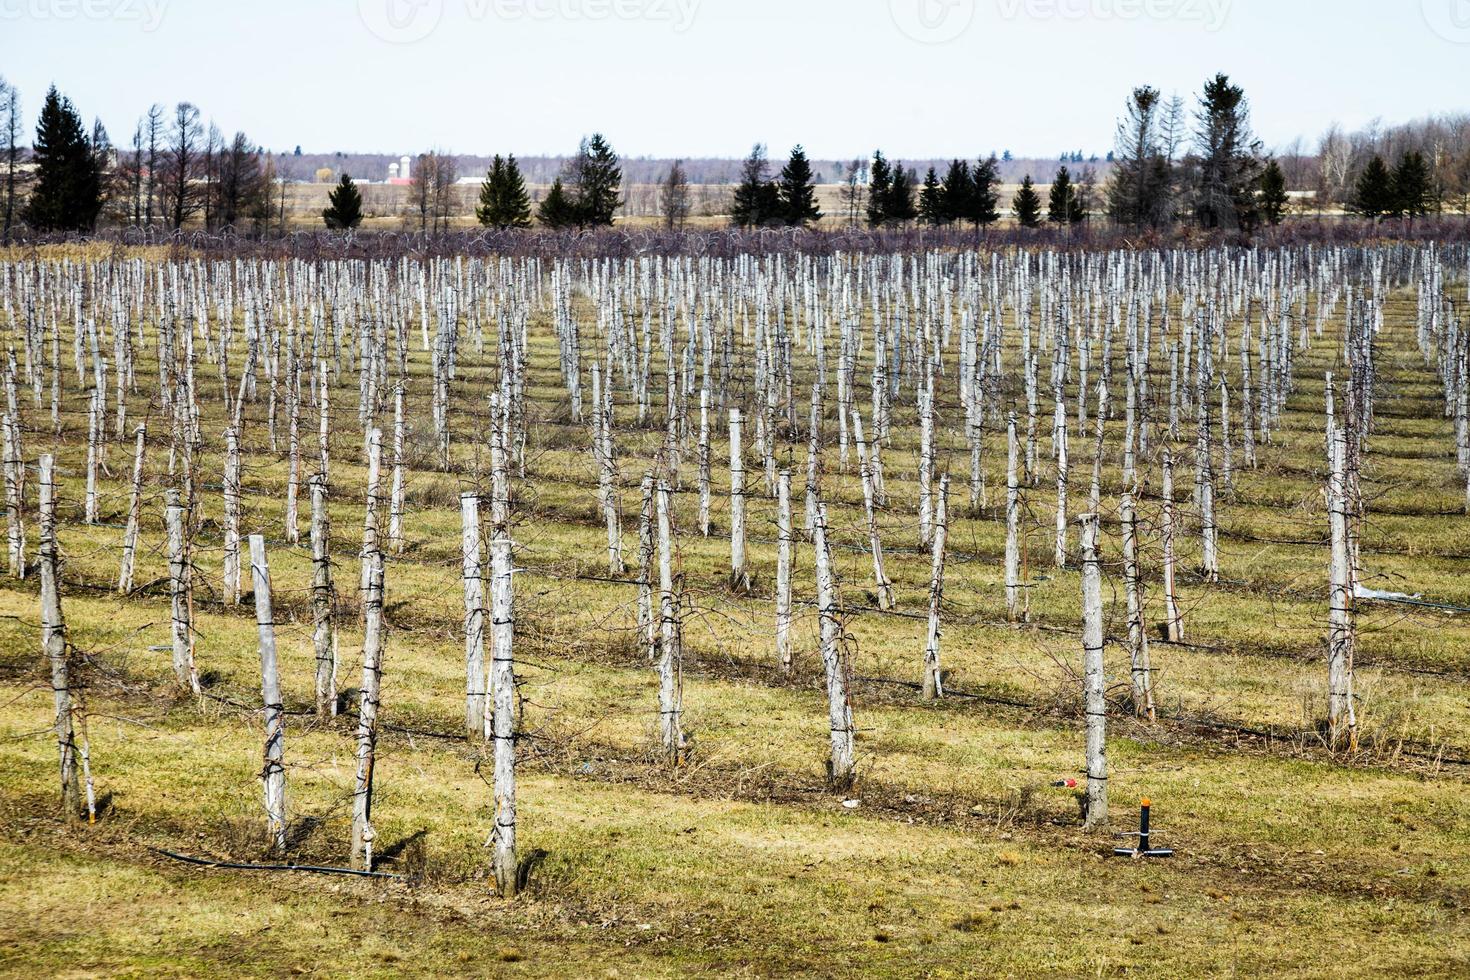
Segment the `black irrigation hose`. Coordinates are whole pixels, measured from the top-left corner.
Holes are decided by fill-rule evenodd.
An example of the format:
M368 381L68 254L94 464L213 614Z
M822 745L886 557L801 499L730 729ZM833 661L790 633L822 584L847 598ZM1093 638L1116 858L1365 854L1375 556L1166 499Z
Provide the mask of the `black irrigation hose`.
M149 850L181 862L214 869L267 871L276 872L299 872L400 880L402 875L388 873L340 868L303 865L269 865L216 861L194 857L151 846Z

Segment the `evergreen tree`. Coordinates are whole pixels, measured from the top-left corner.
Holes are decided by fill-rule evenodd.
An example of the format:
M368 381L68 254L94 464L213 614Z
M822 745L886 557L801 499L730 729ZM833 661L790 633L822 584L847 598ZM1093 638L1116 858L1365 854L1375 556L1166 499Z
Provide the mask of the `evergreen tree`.
M779 223L784 220L784 210L779 187L768 179L768 164L765 145L756 143L742 167L741 181L734 194L731 212L732 221L740 227L761 227Z
M1027 228L1035 228L1041 225L1041 200L1030 175L1026 174L1020 188L1013 198L1012 207L1021 226Z
M549 228L560 229L579 223L579 214L574 202L566 192L562 178L558 177L554 181L546 196L540 203L537 214L540 223Z
M1048 220L1053 223L1067 225L1081 222L1084 218L1083 203L1067 167L1063 166L1058 171L1051 186L1048 201Z
M1261 175L1258 203L1259 212L1263 220L1271 226L1279 225L1285 214L1289 203L1285 176L1278 162L1273 159L1268 161Z
M917 180L917 174L913 169L904 167L900 162L892 168L892 183L888 194L887 217L890 223L903 224L914 220L919 216L915 200Z
M1381 157L1376 156L1366 165L1356 184L1352 207L1366 217L1377 219L1394 212L1396 203L1396 194L1392 175Z
M482 185L476 215L482 225L501 229L530 227L531 211L529 196L517 162L513 155L503 159L498 153L492 160L492 164Z
M970 204L975 190L969 163L963 160L953 160L940 188L940 203L942 223L949 224L962 219L966 219L970 211Z
M798 144L791 152L790 159L780 174L778 184L780 210L785 223L790 226L803 227L819 222L823 215L816 201L816 193L811 166L802 146Z
M1241 88L1230 83L1229 76L1218 74L1205 85L1197 115L1196 145L1197 152L1194 211L1197 220L1203 228L1231 230L1252 228L1256 219L1256 195L1261 174L1260 145L1251 134L1248 103Z
M332 230L350 230L355 228L362 222L362 198L349 174L344 172L337 185L329 194L329 207L323 211L323 217L327 227Z
M1107 155L1108 163L1115 163L1107 190L1107 211L1117 223L1135 228L1158 227L1169 221L1174 209L1172 198L1174 182L1173 167L1162 148L1164 127L1159 117L1161 96L1157 88L1142 85L1130 94L1123 117L1117 127L1116 148Z
M890 210L893 175L892 168L881 152L876 151L870 170L869 195L867 210L868 221L871 226L877 227L886 224L891 218Z
M620 193L622 172L619 159L601 133L583 141L574 165L576 185L575 211L578 224L595 227L612 225L617 210L623 202Z
M977 230L982 226L987 226L999 220L1000 214L998 209L1000 180L999 171L999 162L993 153L989 158L980 161L972 172L971 190L963 218L974 224Z
M942 189L936 170L931 166L927 172L919 198L919 220L923 223L933 226L945 224Z
M1438 210L1432 175L1425 157L1418 150L1404 153L1394 172L1392 180L1394 202L1393 213L1412 219Z
M86 231L94 227L102 207L102 183L99 162L87 137L79 115L69 101L54 86L49 89L39 120L32 156L35 167L35 183L25 214L25 221L38 231Z

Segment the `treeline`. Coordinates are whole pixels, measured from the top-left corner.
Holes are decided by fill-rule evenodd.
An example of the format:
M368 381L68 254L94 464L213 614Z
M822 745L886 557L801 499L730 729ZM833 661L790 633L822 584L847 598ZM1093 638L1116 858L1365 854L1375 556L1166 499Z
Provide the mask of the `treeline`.
M1414 218L1451 208L1470 213L1470 117L1439 119L1348 135L1330 128L1314 161L1293 149L1278 159L1267 154L1252 131L1249 100L1227 75L1208 79L1191 106L1146 84L1130 92L1102 178L1079 152L1066 152L1045 193L1028 171L1009 201L1002 200L1010 154L928 164L921 180L918 167L888 160L883 152L839 166L836 212L824 213L817 189L825 181L800 144L775 174L763 143L743 161L726 210L736 228L802 228L838 224L882 229L957 226L978 232L1011 217L1022 229L1072 226L1105 216L1117 228L1158 231L1187 223L1212 232L1243 233L1282 221L1294 204L1288 186L1316 192L1296 198L1303 208L1341 205L1368 218ZM6 241L21 224L37 232L87 232L104 223L175 230L194 225L264 234L287 229L287 182L273 157L241 131L228 139L190 103L152 106L137 123L129 146L115 147L99 119L88 128L76 107L53 86L46 94L27 161L19 93L0 78L0 212ZM604 136L594 133L561 163L546 192L533 196L522 163L513 155L496 155L487 168L472 212L481 225L493 229L605 227L623 212L625 165ZM424 233L443 234L470 211L460 187L460 157L435 149L415 157L402 213ZM651 184L631 189L656 198L655 208L668 229L682 229L693 213L691 165L676 160ZM329 230L356 229L365 216L362 194L344 170L321 218Z

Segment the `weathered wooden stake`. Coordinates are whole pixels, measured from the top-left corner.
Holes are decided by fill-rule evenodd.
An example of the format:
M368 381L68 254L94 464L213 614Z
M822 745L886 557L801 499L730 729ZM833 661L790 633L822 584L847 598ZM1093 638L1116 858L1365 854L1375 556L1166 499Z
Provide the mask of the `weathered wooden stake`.
M261 669L265 732L264 765L262 772L268 829L276 853L284 854L287 843L284 754L284 707L281 690L274 627L270 578L264 536L250 535L249 544Z

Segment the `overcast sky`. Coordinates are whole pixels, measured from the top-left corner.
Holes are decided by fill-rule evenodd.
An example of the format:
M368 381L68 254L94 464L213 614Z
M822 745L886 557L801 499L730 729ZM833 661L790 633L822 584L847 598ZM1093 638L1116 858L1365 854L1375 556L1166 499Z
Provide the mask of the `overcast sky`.
M98 114L121 145L149 103L191 100L221 127L277 150L414 152L433 147L464 153L510 151L525 155L566 152L583 133L600 130L627 156L742 156L756 140L780 152L801 141L815 158L848 158L881 147L892 157L973 156L993 150L1050 157L1066 149L1105 153L1127 92L1140 82L1191 95L1218 69L1247 88L1258 133L1271 146L1318 133L1334 119L1348 126L1470 109L1470 0L0 0L0 73L19 86L32 120L48 84L55 82L89 120Z

